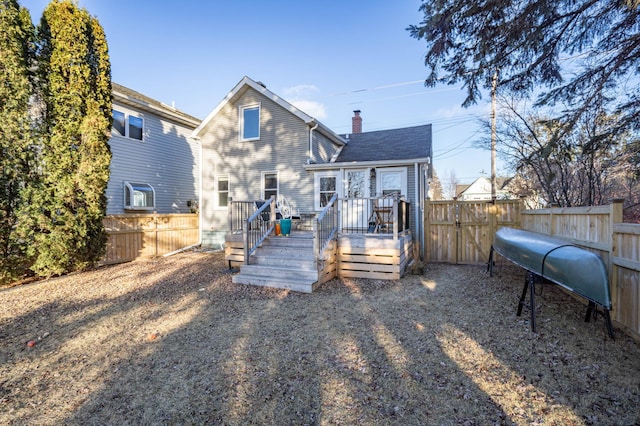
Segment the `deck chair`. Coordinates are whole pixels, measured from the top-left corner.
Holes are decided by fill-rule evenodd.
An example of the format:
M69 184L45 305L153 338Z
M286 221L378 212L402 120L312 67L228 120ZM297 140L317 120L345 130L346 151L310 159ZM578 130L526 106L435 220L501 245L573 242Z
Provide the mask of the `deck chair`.
M386 197L379 199L375 199L372 213L368 221L368 233L388 233L392 231L394 221L393 216L393 201L392 197Z

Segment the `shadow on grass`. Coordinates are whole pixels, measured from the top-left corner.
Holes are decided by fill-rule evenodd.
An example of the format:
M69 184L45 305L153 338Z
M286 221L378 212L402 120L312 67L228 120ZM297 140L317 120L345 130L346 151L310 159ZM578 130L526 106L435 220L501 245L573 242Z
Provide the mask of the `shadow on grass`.
M97 277L112 287L80 300L55 300L2 325L2 336L21 349L11 354L2 349L4 372L14 372L0 382L7 411L0 419L19 422L87 424L195 423L258 424L381 423L393 424L466 423L531 423L573 419L575 423L633 423L639 397L637 376L639 353L637 346L624 337L608 343L601 321L594 326L562 317L582 306L552 293L543 295L540 334L530 333L527 321L514 315L523 275L506 273L493 278L484 277L479 267L434 266L422 277L409 277L396 282L357 280L330 281L310 296L285 291L233 285L221 255L192 255L192 259L171 270L171 260L145 272L144 283L132 287L109 284L128 279L128 267L107 268ZM30 352L7 330L27 330L34 323L51 323L53 332ZM609 357L621 371L614 374L601 368ZM44 402L24 400L39 393L51 395ZM569 350L565 341L579 342ZM595 379L598 389L589 387Z

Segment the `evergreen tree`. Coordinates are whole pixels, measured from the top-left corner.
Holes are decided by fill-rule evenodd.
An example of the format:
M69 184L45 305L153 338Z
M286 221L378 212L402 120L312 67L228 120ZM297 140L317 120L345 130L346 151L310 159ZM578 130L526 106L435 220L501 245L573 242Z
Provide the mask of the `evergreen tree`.
M102 223L106 208L105 190L108 180L111 155L108 145L111 123L111 94L110 65L105 35L97 20L68 0L54 0L45 9L38 31L38 92L42 99L41 127L43 136L40 185L31 192L29 219L25 226L34 242L30 247L30 254L36 258L32 269L40 275L51 275L84 268L99 260L104 253L107 236Z
M501 88L523 96L539 94L539 105L552 105L563 101L566 107L560 118L571 126L579 123L583 115L596 113L604 109L615 116L618 123L609 130L623 133L629 129L640 129L640 87L637 83L640 58L640 9L637 0L492 0L474 1L440 0L423 2L424 20L418 25L412 25L408 29L413 37L426 40L427 46L425 64L428 70L427 85L434 85L439 82L455 83L463 82L467 91L465 106L476 102L480 97L482 88L491 89L493 75L499 72ZM539 93L546 88L547 93Z
M26 243L16 232L19 215L18 210L22 204L25 186L34 178L33 173L35 167L33 160L31 123L29 113L29 102L32 91L32 80L30 70L33 63L33 54L34 28L28 11L20 7L16 0L1 0L0 5L0 69L0 284L15 279L29 269L25 257Z

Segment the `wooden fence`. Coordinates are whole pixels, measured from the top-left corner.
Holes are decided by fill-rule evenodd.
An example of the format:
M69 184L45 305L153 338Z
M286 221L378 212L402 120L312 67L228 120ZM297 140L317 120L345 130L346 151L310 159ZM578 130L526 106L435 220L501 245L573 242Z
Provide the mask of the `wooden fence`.
M458 264L478 264L487 262L495 231L501 226L520 227L520 213L524 207L520 200L499 200L494 203L490 201L459 201L455 200L439 201L426 200L425 205L425 262L444 262Z
M103 222L109 236L106 253L102 263L107 264L121 263L138 259L159 256L198 243L199 239L199 224L198 215L194 214L125 214L105 216Z
M486 264L496 230L503 226L518 228L554 236L599 254L607 266L613 306L612 319L636 339L640 339L640 224L622 224L622 202L618 200L607 206L560 208L525 210L519 201L474 202L450 201L427 201L425 203L425 261L455 263Z

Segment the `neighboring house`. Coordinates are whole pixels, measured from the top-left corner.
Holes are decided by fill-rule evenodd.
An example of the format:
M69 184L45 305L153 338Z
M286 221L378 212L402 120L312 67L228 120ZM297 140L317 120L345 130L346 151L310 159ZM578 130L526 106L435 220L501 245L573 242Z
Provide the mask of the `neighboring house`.
M307 213L319 212L335 192L342 198L373 197L397 191L411 201L411 226L414 239L422 240L422 202L427 192L428 179L431 175L431 125L362 133L362 119L358 110L352 119L353 134L339 135L318 121L269 90L263 84L244 77L193 132L193 139L199 139L202 149L202 200L201 213L203 246L216 246L222 244L228 231L228 208L230 199L247 201L267 199L273 195L286 197L295 211Z
M197 208L199 195L200 169L200 148L198 142L190 138L194 129L200 124L200 120L176 109L118 84L113 83L113 127L109 143L112 154L110 177L106 193L108 201L106 214L139 213L188 213Z
M456 187L457 199L461 201L468 201L491 200L491 180L484 177L477 178L473 183L467 185L457 185ZM512 178L497 177L496 180L496 199L500 200L517 199L517 195L510 191L509 187L512 181Z

